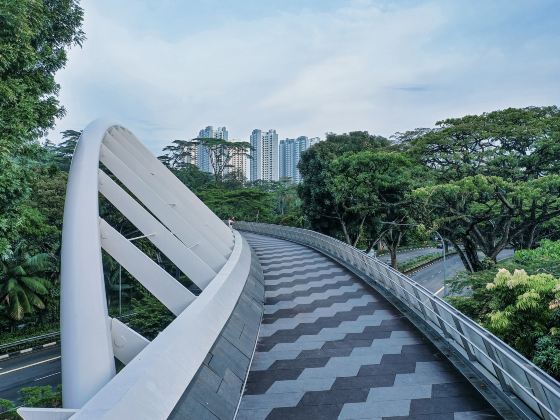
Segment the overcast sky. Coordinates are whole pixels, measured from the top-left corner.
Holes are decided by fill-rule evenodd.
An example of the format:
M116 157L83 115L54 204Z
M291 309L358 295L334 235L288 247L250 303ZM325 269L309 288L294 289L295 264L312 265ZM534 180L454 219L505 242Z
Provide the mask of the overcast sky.
M303 135L323 137L325 133L364 130L388 136L398 131L433 125L437 120L509 107L560 104L560 2L556 0L402 0L396 1L336 0L84 0L86 40L82 48L71 49L68 66L56 76L62 87L60 98L68 113L49 137L57 142L61 129L81 129L93 119L106 116L128 127L156 153L173 139L194 137L206 125L227 125L231 138L247 139L253 128L276 129L280 138Z

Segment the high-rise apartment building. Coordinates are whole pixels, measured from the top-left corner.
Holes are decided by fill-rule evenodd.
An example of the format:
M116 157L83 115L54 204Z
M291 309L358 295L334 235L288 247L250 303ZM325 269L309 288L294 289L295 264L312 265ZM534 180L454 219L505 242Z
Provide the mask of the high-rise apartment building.
M292 182L297 183L301 182L301 176L298 167L302 152L303 152L321 140L317 137L313 138L309 138L305 136L301 136L296 139L289 139L281 140L279 144L279 175L280 179L287 178L291 180Z
M212 126L207 126L206 128L199 131L198 138L211 138L222 139L227 141L229 135L228 131L226 127L219 127L215 128ZM208 172L212 173L214 171L210 162L209 154L207 149L199 145L197 148L196 159L196 164L201 171Z
M279 158L278 154L279 150L278 135L274 129L264 132L255 128L250 137L250 141L252 148L250 166L250 181L260 180L271 181L277 181L279 178Z
M249 150L244 150L246 151L235 152L231 158L229 162L229 167L225 169L225 174L237 173L237 174L241 175L243 179L247 179L249 170L248 165L248 158Z

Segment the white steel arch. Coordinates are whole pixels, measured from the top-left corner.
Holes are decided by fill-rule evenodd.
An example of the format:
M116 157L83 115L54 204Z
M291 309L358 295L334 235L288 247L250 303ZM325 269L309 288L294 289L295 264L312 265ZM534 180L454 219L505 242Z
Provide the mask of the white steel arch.
M67 418L73 415L80 417L81 409L115 378L115 357L127 364L139 354L150 342L119 321L108 316L102 264L102 248L178 317L198 298L99 216L99 194L103 195L148 239L203 291L200 297L210 294L220 297L217 301L221 308L210 308L215 303L207 296L199 302L196 311L216 313L210 333L202 331L198 325L191 325L192 339L205 343L199 350L199 358L205 356L227 319L245 283L240 280L221 290L229 275L250 266L250 252L239 234L235 234L187 188L127 129L111 121L97 120L86 127L77 144L70 170L65 204L61 258L61 327L63 402L65 410L45 410L19 409L24 418L38 418L39 412L49 415L41 418ZM201 361L193 360L189 368L193 376ZM100 167L100 163L111 172L112 177ZM210 292L210 287L217 278L221 278Z

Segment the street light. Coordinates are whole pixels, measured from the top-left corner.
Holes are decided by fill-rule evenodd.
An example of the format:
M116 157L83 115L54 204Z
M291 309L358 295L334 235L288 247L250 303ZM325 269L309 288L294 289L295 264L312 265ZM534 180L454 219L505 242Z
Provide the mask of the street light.
M447 292L446 287L447 289L446 282L446 255L445 242L442 236L439 232L435 231L441 241L442 245L443 261L443 295L446 296Z
M433 231L436 233L442 244L443 260L443 285L444 283L443 290L444 296L447 294L446 281L446 260L445 241L442 235L437 231ZM412 223L407 223L385 222L381 222L381 224L393 225L398 226L412 226L419 227L424 225ZM441 289L440 289L432 294L436 295Z

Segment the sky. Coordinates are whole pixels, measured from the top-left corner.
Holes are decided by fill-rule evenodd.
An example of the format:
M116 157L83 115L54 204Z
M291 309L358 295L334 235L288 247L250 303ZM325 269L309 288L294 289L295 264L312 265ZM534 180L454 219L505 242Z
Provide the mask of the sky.
M84 29L87 39L81 48L71 48L67 67L56 75L61 86L60 99L67 111L48 138L59 142L62 129L81 129L97 117L109 118L129 128L156 154L174 139L194 138L206 125L227 126L231 138L247 140L253 129L276 129L280 139L303 135L324 137L327 132L339 133L360 130L385 136L419 127L430 127L441 119L511 107L560 104L560 2L554 0L237 0L81 0L85 12Z

